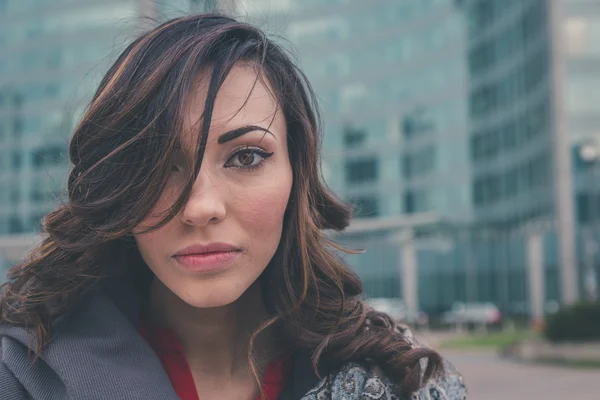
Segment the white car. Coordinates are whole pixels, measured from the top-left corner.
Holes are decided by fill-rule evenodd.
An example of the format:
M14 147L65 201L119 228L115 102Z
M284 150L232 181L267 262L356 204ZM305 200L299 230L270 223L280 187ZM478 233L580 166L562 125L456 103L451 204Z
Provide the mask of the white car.
M498 324L501 320L501 311L492 303L454 303L451 310L443 314L442 321L446 324L465 324L488 325Z
M416 315L411 315L403 301L397 298L371 298L366 300L365 302L378 311L383 312L391 316L394 320L408 324L418 326L422 326L428 324L428 317L426 313L419 310Z
M401 321L405 319L407 315L407 309L403 302L399 299L391 298L371 298L366 300L366 303L370 305L374 310L385 313L391 316L394 320Z

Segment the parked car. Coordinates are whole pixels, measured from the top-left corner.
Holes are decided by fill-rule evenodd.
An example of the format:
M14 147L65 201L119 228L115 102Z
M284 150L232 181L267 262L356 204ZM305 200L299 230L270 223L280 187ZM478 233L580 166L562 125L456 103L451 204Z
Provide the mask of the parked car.
M367 303L376 310L388 314L395 320L416 327L422 327L428 324L428 315L422 311L417 311L417 313L410 313L408 309L402 300L397 298L371 298L366 300Z
M500 311L497 306L492 303L455 303L449 311L445 312L442 316L443 323L447 325L464 326L470 328L478 326L481 327L488 327L501 324L502 316Z

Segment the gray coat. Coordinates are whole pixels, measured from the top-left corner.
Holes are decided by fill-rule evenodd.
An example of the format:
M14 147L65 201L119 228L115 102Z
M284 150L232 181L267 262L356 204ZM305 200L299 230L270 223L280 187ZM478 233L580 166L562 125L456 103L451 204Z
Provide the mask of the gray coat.
M86 299L66 317L60 318L55 322L55 336L40 359L33 363L26 331L22 328L0 325L0 400L52 400L57 399L98 400L103 399L178 400L177 396L158 358L137 332L136 326L139 304L132 298L116 298L103 294L97 294ZM288 379L280 400L319 400L400 399L401 389L387 379L376 366L366 363L349 363L337 370L323 371L324 379L319 380L313 372L308 354L298 352L293 357L293 375ZM462 379L449 364L445 379L429 383L414 399L436 399L461 400L466 398L466 390Z

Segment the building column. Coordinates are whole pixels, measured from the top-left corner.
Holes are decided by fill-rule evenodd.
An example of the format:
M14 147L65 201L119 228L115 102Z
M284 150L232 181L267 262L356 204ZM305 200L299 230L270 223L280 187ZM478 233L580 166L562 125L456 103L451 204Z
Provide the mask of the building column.
M418 300L417 264L416 250L412 232L412 229L406 239L401 242L400 257L400 273L402 286L403 298L404 303L410 316L415 316L419 309Z
M544 288L543 246L542 235L539 233L530 233L527 238L527 257L528 263L527 267L529 286L529 296L531 315L533 322L543 321L544 316L544 301L545 297Z
M572 168L569 134L568 117L565 102L565 81L566 67L564 45L563 21L565 16L563 0L552 0L548 2L549 10L549 31L551 32L552 54L551 62L552 80L552 110L554 121L552 132L553 136L554 174L554 201L556 213L559 251L559 263L561 298L562 303L570 304L578 300L578 282L577 259L575 248L575 219L573 199Z

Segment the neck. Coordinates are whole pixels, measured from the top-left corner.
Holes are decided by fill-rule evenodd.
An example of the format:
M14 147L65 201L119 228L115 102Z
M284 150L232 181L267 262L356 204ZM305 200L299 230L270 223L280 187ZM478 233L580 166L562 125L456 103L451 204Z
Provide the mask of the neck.
M157 279L152 284L150 295L149 314L150 320L159 325L165 326L175 331L179 339L190 368L205 377L219 377L220 380L247 377L251 374L248 364L248 350L251 336L268 316L260 291L260 287L258 282L252 286L235 302L226 306L211 308L196 308L184 302ZM276 350L271 332L263 332L255 342L254 358L261 374Z

